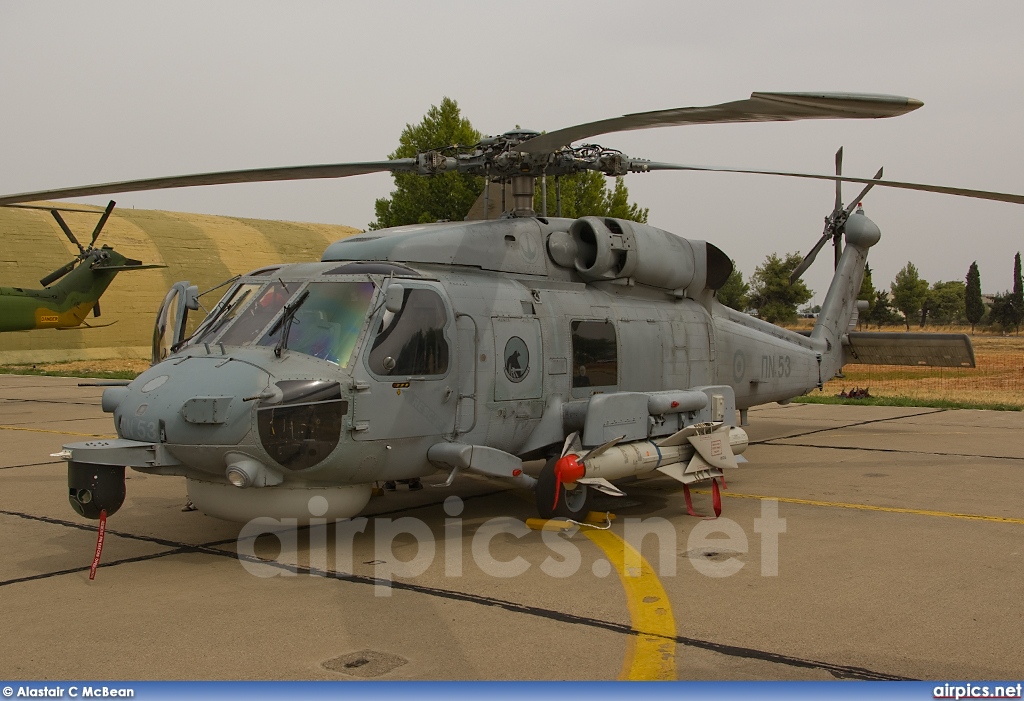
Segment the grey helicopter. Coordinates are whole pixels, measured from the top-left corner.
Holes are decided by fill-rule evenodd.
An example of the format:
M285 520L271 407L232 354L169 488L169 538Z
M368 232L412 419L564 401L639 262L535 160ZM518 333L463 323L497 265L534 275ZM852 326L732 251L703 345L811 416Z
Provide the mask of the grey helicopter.
M744 458L748 408L788 400L821 387L849 362L974 366L973 351L966 335L856 333L857 299L869 251L880 239L880 229L856 205L876 185L1024 204L1020 195L887 180L842 176L840 152L832 175L650 162L593 144L571 145L610 132L689 124L895 117L923 106L912 98L844 93L753 93L748 100L636 114L540 133L521 130L395 160L208 173L48 190L0 197L0 205L131 191L232 183L342 177L384 171L422 174L467 173L486 178L475 220L395 227L352 236L329 245L319 262L267 266L227 282L224 295L190 334L187 317L200 308L198 287L179 281L168 292L155 323L152 366L128 384L105 389L101 408L112 415L118 438L66 444L59 455L68 461L68 498L77 514L103 522L125 501L125 467L149 474L185 476L190 502L209 516L243 522L255 517L349 519L366 507L373 483L447 474L446 488L461 475L482 476L535 492L540 516L582 519L596 493L621 496L627 479L666 475L683 486L709 481L713 487ZM815 327L805 336L720 305L715 294L733 270L729 256L713 244L631 221L603 217L561 218L557 178L585 169L612 176L659 171L724 171L836 181L836 200L821 237L793 275L798 278L830 239L835 247L835 271ZM546 178L542 178L542 212L534 212L536 178L555 176L556 216L548 217ZM865 186L849 205L842 202L842 181ZM523 471L529 460L546 461L537 478Z

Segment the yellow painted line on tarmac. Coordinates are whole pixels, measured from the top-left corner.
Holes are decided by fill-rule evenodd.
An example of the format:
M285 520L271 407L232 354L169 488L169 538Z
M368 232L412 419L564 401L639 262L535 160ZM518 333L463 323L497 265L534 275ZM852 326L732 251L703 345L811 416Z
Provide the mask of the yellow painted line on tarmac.
M767 500L773 500L783 503L790 503L804 505L852 509L859 510L911 514L947 518L1018 524L1024 525L1024 519L984 515L936 511L840 502L834 502L748 494L744 494L722 491L722 497ZM711 494L710 490L690 490L702 494Z
M4 425L0 425L0 430L7 430L33 432L75 436L111 439L117 438L117 435L103 434L96 434L54 430Z
M625 591L632 626L640 634L628 636L626 653L620 678L626 680L676 680L675 655L676 628L668 596L651 566L634 548L609 530L583 529L583 534L601 548L618 575Z

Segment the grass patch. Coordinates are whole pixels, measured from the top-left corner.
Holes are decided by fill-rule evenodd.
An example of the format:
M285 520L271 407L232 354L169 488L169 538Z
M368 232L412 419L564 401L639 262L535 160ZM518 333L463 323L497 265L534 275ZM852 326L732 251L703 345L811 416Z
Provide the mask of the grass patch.
M899 396L889 397L884 396L861 399L852 399L827 395L807 395L792 399L793 403L824 404L837 404L871 406L918 407L952 409L965 409L1007 411L1023 411L1024 407L1018 405L994 402L984 402Z
M29 365L9 365L0 367L0 374L65 377L120 380L133 380L138 376L139 372L128 370L107 370L85 369L81 370L51 369Z
M150 366L147 360L134 359L113 359L74 361L47 363L28 363L12 364L0 366L0 374L8 374L121 380L133 380Z

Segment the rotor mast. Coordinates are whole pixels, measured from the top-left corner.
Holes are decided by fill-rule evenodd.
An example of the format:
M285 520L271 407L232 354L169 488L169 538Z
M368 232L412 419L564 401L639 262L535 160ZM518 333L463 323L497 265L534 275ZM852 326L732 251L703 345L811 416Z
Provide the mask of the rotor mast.
M513 202L513 214L516 216L531 217L536 215L533 206L536 185L534 176L530 175L516 175L511 178Z

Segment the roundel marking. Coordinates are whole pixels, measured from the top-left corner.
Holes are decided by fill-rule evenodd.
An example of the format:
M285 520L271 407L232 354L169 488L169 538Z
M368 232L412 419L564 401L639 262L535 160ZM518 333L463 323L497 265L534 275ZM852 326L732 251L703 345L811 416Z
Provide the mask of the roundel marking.
M746 366L745 356L741 350L737 350L734 356L733 367L734 381L741 382L745 374Z

